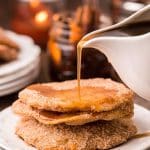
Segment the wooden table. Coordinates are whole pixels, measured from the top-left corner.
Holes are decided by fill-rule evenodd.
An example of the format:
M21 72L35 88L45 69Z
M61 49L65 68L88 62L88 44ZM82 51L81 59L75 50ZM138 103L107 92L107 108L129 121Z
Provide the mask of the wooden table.
M47 56L46 52L43 51L41 55L41 71L38 77L35 82L40 82L38 83L45 82L49 82L51 81L49 77L48 68L48 63ZM17 100L18 96L18 92L15 93L4 97L0 97L0 111L9 106L16 100ZM135 103L136 103L143 106L144 107L150 110L150 102L147 101L137 96L135 98Z

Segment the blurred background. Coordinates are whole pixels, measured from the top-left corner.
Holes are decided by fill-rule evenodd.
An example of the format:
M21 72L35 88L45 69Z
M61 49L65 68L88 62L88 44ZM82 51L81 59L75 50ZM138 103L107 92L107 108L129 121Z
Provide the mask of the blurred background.
M128 1L124 0L79 0L73 1L75 0L0 0L0 25L5 28L9 29L21 34L26 34L30 36L34 39L37 44L41 46L43 50L48 50L50 66L49 67L49 75L52 80L60 81L68 79L72 79L76 77L76 46L81 37L89 32L100 28L105 27L118 22L123 19L135 12L149 3L149 0L132 0ZM83 52L82 75L83 78L96 77L98 76L103 77L110 77L116 80L118 78L116 74L107 60L104 55L94 50L89 49Z
M146 5L150 3L150 0L84 0L0 0L0 26L6 30L10 30L13 32L26 35L32 38L36 44L40 46L41 50L39 68L39 72L37 76L30 81L30 83L37 82L62 81L72 79L76 79L77 68L76 63L76 48L77 44L84 35L94 30L102 28L111 25L120 21L142 8ZM114 80L121 81L113 68L104 55L96 50L88 48L89 49L83 50L82 63L82 70L81 74L82 78L102 77L107 78L111 78ZM33 54L32 48L28 54L29 55ZM17 78L11 81L15 82L18 80ZM14 92L5 92L8 94L12 94ZM2 68L4 64L0 64L0 68ZM0 92L5 90L1 87ZM31 76L31 71L27 76ZM11 83L6 82L8 86ZM0 79L4 78L4 75L2 78L0 75ZM6 64L9 65L10 61ZM4 98L8 100L8 97ZM19 64L19 59L17 60ZM4 86L4 82L2 85Z

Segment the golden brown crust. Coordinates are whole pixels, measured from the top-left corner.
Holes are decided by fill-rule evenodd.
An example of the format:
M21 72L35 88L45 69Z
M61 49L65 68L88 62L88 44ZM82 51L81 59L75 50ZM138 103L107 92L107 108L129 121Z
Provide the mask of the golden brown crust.
M26 116L35 118L35 119L44 124L56 124L65 123L71 125L82 125L86 123L95 121L100 120L112 120L122 118L128 118L133 116L133 102L121 104L121 106L120 106L114 110L103 112L94 112L96 113L88 112L81 112L63 113L56 112L41 110L37 109L30 106L24 103L19 100L15 101L12 106L14 112L22 116Z
M116 146L120 144L125 142L134 135L136 134L136 128L131 121L132 120L124 120L104 121L91 123L81 126L56 125L44 125L39 123L33 119L28 118L24 118L18 125L16 129L16 134L21 137L24 141L40 150L85 150L104 149L108 149Z
M77 90L77 81L75 80L62 82L56 83L58 82L52 83L40 84L32 85L28 87L19 93L19 98L24 102L30 105L39 109L43 109L47 110L63 112L78 111L92 111L96 112L107 111L112 110L118 107L123 103L132 101L133 96L133 92L122 84L111 80L112 79L94 78L96 79L91 79L81 80L81 100L79 100Z
M0 60L5 61L10 61L16 59L18 55L18 51L16 51L16 49L8 47L9 46L3 45L0 44Z
M18 55L19 46L12 40L6 35L5 31L1 28L0 29L0 61L10 61L16 59Z
M6 35L5 30L4 31L1 27L0 29L0 44L8 46L8 47L13 48L17 50L19 50L19 48L18 44L11 39Z

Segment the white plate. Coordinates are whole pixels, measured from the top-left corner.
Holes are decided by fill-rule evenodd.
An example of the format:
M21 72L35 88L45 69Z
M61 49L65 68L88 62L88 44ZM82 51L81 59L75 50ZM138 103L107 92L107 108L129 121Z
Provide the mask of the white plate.
M39 70L39 68L37 67L33 69L27 74L27 75L23 77L18 79L11 82L9 82L6 84L1 85L0 87L0 91L5 90L9 89L7 88L12 88L21 84L22 83L23 83L30 79L34 76L38 74Z
M5 149L8 150L34 150L36 149L28 145L15 135L15 127L17 122L19 118L15 115L12 112L10 107L0 113L0 146L7 148ZM134 121L137 127L139 132L145 132L150 131L150 118L149 120L150 115L150 111L149 111L142 107L138 105L135 105L135 112ZM113 149L114 150L143 150L149 147L150 147L150 137L145 137L143 138L142 138L130 140L128 142L121 145Z
M27 66L31 64L34 60L36 60L37 56L38 58L40 54L40 50L39 46L35 45L33 41L30 37L24 35L20 35L12 32L10 31L6 31L6 34L20 46L20 50L19 54L18 59L9 63L7 63L0 65L0 77L5 76L18 71L23 69Z
M0 77L0 87L4 85L4 84L8 84L9 83L17 80L26 76L30 73L32 73L30 72L36 68L40 68L39 67L40 58L36 58L38 59L36 60L31 64L22 70L19 71L12 74L6 76Z
M27 76L23 78L20 78L22 79L15 81L17 82L13 82L3 86L2 88L0 85L0 96L4 96L10 94L19 90L32 83L37 77L39 73L39 68L34 68L36 69L31 72L33 73L31 73Z

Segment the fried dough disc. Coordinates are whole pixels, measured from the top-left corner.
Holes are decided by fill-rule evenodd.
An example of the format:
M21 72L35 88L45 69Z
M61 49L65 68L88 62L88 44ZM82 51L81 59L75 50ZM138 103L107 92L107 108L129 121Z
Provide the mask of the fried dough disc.
M29 105L37 108L40 109L48 110L61 112L86 111L92 111L96 112L107 111L112 110L124 103L132 101L133 93L130 89L126 88L123 84L119 83L116 82L109 79L96 78L94 79L89 79L81 80L81 99L79 99L78 94L77 85L77 81L75 80L60 82L47 83L43 84L38 84L32 85L28 87L19 93L19 98L24 102Z
M8 46L8 47L13 48L17 50L19 50L19 45L14 41L7 36L7 34L6 34L4 29L0 28L0 44Z
M114 110L102 112L97 112L93 113L89 112L77 112L63 113L48 111L43 110L39 110L28 105L24 103L19 100L17 100L13 105L12 107L15 113L16 113L22 116L32 117L44 124L50 124L48 125L64 123L71 125L82 125L86 123L95 121L100 120L112 120L122 118L132 117L133 113L133 103L125 103L120 106Z
M16 59L18 55L19 49L18 43L17 45L13 40L9 38L5 32L5 29L4 31L1 27L0 30L0 61L10 61Z
M32 145L38 149L41 150L87 150L104 149L108 149L116 146L127 141L130 138L136 133L136 128L133 124L131 120L119 121L113 120L115 121L102 121L91 123L81 126L58 125L51 125L51 126L38 123L36 120L32 119L24 118L18 125L16 130L16 134L22 138L25 142Z
M0 43L0 60L3 61L10 61L16 59L18 55L18 51L16 49L8 47L7 45L1 45Z

